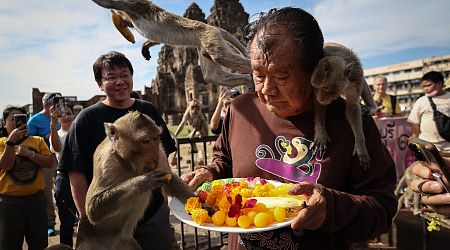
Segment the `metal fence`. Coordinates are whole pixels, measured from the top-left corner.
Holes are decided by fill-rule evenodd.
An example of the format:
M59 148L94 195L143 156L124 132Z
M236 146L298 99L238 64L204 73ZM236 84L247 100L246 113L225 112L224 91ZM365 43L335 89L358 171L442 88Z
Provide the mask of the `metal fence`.
M181 245L181 249L219 249L226 244L228 236L226 233L219 233L195 228L180 222ZM177 172L180 176L185 173L195 170L196 164L196 158L195 153L189 151L190 160L189 167L183 169L181 162L181 145L189 146L192 143L196 143L196 145L201 144L201 150L198 151L204 154L201 158L202 158L205 164L208 162L208 152L207 143L213 143L219 136L207 136L207 137L188 139L190 138L175 138L177 148L176 157L176 164ZM380 235L373 240L365 243L359 246L355 246L355 249L361 250L366 249L396 249L396 241L395 237L396 235L395 224L393 227L388 233ZM199 232L204 233L204 236L199 234Z
M181 249L219 249L226 244L228 235L224 233L219 233L195 228L180 222ZM190 138L175 138L177 148L176 157L176 166L178 175L180 176L185 173L195 170L196 164L196 154L190 150L188 152L190 159L189 167L183 169L181 162L181 156L182 158L181 149L182 145L189 146L193 143L196 143L197 147L201 145L199 152L203 154L201 157L205 165L208 161L208 149L207 144L215 141L219 136L207 136L207 137L188 139ZM205 236L200 235L202 232Z

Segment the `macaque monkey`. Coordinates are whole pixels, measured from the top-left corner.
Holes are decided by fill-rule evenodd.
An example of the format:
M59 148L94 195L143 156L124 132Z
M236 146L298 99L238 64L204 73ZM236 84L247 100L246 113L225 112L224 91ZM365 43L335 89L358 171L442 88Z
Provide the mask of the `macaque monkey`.
M410 187L410 183L418 178L412 171L413 167L408 167L405 171L404 175L402 177L399 181L395 190L394 193L398 199L398 211L404 207L407 208L411 208L411 203L413 208L413 215L417 215L421 213L420 206L421 208L420 199L420 194L412 191Z
M215 84L231 87L248 84L251 82L251 68L249 59L245 56L246 52L245 47L232 35L223 29L195 20L193 20L170 13L150 2L146 0L91 0L105 8L112 9L116 27L120 32L128 41L133 42L135 37L130 37L131 32L127 31L128 27L134 27L140 34L148 39L142 46L142 53L146 60L150 59L149 47L162 43L173 46L183 46L196 47L199 54L199 61L205 81ZM238 72L239 73L231 73L222 67ZM114 15L118 15L122 21L117 21Z
M180 133L186 124L191 125L194 130L187 136L191 139L198 135L199 137L203 137L208 135L208 124L205 117L201 112L199 102L194 98L189 104L184 114L181 122L175 132L175 137ZM198 152L195 143L192 143L191 146L194 153Z
M315 106L315 130L314 147L324 152L326 149L326 145L329 140L325 125L326 113L326 106L336 99L342 96L345 98L346 105L345 112L346 118L350 125L355 138L355 144L353 154L357 154L359 158L361 166L366 170L370 165L370 158L365 145L365 138L363 133L360 100L361 96L365 103L369 108L372 115L377 109L366 81L364 77L362 66L356 54L351 50L337 43L325 43L324 48L324 57L320 60L313 73L311 79L311 83L314 88L316 93Z
M143 216L148 204L152 202L151 197L151 191L162 186L163 193L176 196L184 203L188 197L194 196L189 187L175 174L171 173L166 156L160 144L160 138L161 130L149 116L133 110L113 123L105 123L106 137L96 150L94 156L93 180L89 187L86 197L86 214L81 216L77 240L76 249L142 249L132 236L138 222Z

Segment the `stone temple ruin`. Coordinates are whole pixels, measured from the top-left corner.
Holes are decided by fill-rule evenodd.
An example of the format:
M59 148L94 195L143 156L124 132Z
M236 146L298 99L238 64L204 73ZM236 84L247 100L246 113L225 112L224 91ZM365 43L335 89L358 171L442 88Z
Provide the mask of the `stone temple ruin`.
M151 81L151 87L145 87L144 92L138 91L143 99L152 102L159 110L168 124L179 124L189 101L195 99L199 100L201 104L201 110L208 120L214 111L221 86L213 85L205 82L198 61L197 48L189 48L175 47L164 45L161 49L158 56L158 64L156 78ZM191 19L196 20L220 27L235 35L243 43L243 32L248 23L249 14L245 12L239 0L214 0L214 3L210 10L211 14L205 19L205 15L198 5L194 2L187 8L183 16ZM38 88L33 88L33 102L32 107L27 107L31 113L42 110L41 98L46 93L40 92ZM91 105L105 97L102 95L97 95L88 100L79 101L73 96L67 97L74 106L78 105L82 107L86 107ZM241 92L246 92L245 86L242 86Z
M153 91L158 97L158 101L160 112L164 114L169 124L175 123L179 123L189 101L196 99L200 101L202 106L201 111L208 116L214 112L219 92L221 87L205 82L198 62L198 56L196 48L178 48L164 45L159 53L156 79L152 81ZM205 15L196 3L192 3L187 9L183 16L195 20L201 21L216 26L220 27L235 35L239 40L243 41L242 34L248 22L249 15L245 12L243 7L238 0L215 0L209 17L205 20Z

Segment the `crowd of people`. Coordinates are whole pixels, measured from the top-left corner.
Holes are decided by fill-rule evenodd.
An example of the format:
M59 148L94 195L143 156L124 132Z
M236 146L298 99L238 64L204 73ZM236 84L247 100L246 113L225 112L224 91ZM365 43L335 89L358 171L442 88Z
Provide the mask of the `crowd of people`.
M386 95L387 77L377 76L374 80L374 99L380 108L374 116L363 114L364 133L369 154L373 160L368 170L363 170L353 152L353 133L344 115L345 101L338 98L327 107L327 125L330 141L326 151L313 151L310 147L314 137L314 90L310 83L311 75L319 60L324 56L323 49L324 39L320 26L314 17L302 9L288 7L269 10L248 26L244 34L248 44L255 92L242 93L237 89L224 89L219 93L217 105L209 123L210 131L218 135L211 162L181 177L193 190L206 181L234 177L260 177L282 181L289 180L296 183L289 193L304 197L306 204L289 227L261 233L229 234L228 249L273 249L281 246L286 249L351 249L352 243L367 241L389 230L397 210L397 200L393 193L397 180L394 161L384 145L374 119L404 115L395 96ZM94 81L107 98L81 111L76 117L69 102L64 103L64 115L58 113L53 103L55 93L45 94L42 100L43 110L32 116L26 124L18 125L15 118L28 113L21 107L9 106L3 110L3 121L0 140L0 249L22 249L24 238L30 249L44 249L48 244L48 236L55 235L55 210L60 220L60 243L73 247L74 226L79 218L85 216L85 202L87 190L92 180L94 151L105 137L104 122L113 122L130 111L139 111L150 116L162 130L161 144L167 156L176 150L175 142L157 108L149 102L131 97L133 86L133 67L124 54L114 51L99 56L93 65ZM450 116L450 94L443 89L444 78L441 73L432 71L425 74L420 81L425 95L417 100L407 118L411 126L411 134L435 144L443 154L450 153L450 142L440 135L433 118L434 108ZM153 201L136 227L134 237L143 249L172 249L168 204L159 188L152 193ZM442 183L435 180L432 174L434 168L417 161L411 167L417 178L410 187L414 192L421 193L421 202L440 214L450 216L450 194L444 192L444 185L449 185L449 179ZM284 160L293 156L278 150L279 138L306 146L306 156L297 162ZM286 171L274 171L266 164L284 164ZM198 112L198 102L189 107ZM443 158L450 167L450 158ZM188 124L194 123L187 118Z

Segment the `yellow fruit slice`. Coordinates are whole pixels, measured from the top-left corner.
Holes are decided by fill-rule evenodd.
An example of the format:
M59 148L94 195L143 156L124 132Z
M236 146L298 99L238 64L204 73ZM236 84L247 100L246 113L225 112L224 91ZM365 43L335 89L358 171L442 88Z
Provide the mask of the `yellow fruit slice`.
M257 200L257 204L260 203L264 204L268 209L277 207L286 209L286 216L290 217L298 213L301 209L305 207L305 201L298 197L290 196L288 197L251 197L248 199L255 199Z
M135 43L135 39L134 36L127 26L124 23L120 16L113 11L111 11L112 13L112 20L114 25L118 31L122 34L125 39L134 44Z

